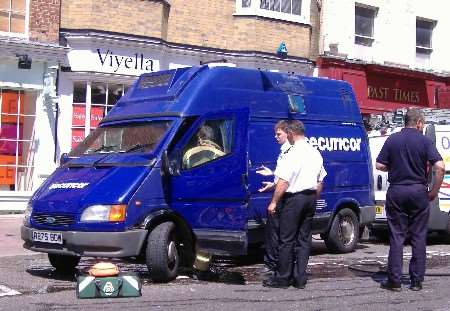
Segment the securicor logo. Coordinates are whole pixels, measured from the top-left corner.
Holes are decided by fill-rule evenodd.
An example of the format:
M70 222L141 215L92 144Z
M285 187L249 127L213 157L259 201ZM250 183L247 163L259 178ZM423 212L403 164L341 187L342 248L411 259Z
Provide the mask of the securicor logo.
M355 152L361 150L361 138L353 138L331 137L316 137L312 136L305 139L313 146L321 151L338 151Z
M89 183L85 183L81 182L83 183L54 183L49 186L49 190L56 189L81 189L89 185Z

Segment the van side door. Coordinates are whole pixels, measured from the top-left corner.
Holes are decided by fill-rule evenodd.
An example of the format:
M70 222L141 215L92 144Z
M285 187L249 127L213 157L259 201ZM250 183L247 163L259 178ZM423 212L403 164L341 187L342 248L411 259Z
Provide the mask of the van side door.
M211 251L216 254L245 254L247 243L246 235L248 195L247 190L247 155L246 151L248 111L227 111L222 113L216 113L203 116L198 119L175 147L173 151L178 155L179 171L170 177L169 197L170 205L190 223L197 238L197 247Z

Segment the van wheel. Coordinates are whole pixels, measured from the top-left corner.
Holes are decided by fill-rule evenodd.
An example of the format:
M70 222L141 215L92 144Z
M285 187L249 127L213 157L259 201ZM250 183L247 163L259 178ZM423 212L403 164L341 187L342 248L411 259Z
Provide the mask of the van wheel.
M175 227L175 224L171 222L164 222L155 227L150 233L148 238L146 252L146 263L149 270L151 279L155 282L168 282L176 278L178 272L178 268L180 264L180 257L178 248L178 244Z
M350 252L354 250L358 241L359 235L359 224L356 214L350 209L346 208L341 210L336 214L334 218L329 232L325 240L325 244L330 251L337 253L346 253Z
M79 262L81 258L79 257L66 255L52 254L48 254L48 258L51 265L59 272L66 273L70 273L74 271Z

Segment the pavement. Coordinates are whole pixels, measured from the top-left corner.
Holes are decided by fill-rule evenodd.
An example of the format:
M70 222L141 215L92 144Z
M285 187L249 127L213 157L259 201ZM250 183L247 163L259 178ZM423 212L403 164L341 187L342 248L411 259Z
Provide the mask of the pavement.
M33 255L37 253L26 250L22 247L23 243L21 239L20 232L20 227L23 222L23 214L13 214L9 215L0 215L0 242L1 248L0 257L14 256L25 255Z

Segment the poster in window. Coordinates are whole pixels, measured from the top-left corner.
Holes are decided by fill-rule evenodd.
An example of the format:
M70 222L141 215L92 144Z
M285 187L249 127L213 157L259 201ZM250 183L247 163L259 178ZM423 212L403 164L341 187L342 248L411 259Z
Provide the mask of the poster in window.
M0 155L0 185L14 185L15 183L15 160L16 162L15 156L4 155Z
M85 125L86 111L86 107L84 106L78 105L74 105L73 108L73 113L72 126L77 126L84 127ZM97 127L100 122L103 118L104 114L104 107L94 106L92 106L91 109L90 123L91 127Z
M18 119L17 117L19 102L19 93L15 91L3 91L1 95L1 102L2 106L1 111L1 123L16 123ZM24 97L22 93L20 96L20 114L24 114ZM20 116L19 121L21 124L23 121L23 116Z
M84 129L72 129L72 135L71 146L73 150L82 140L83 142L84 136Z

